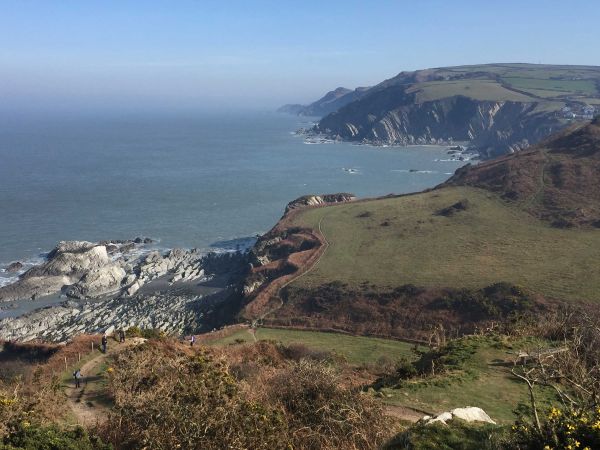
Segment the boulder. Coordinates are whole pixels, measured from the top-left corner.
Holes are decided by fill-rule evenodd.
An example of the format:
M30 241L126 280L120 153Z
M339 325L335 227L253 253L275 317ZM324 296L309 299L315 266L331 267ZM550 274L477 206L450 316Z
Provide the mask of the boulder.
M468 422L485 422L495 424L496 422L492 420L490 416L482 409L478 407L467 407L463 408L457 408L452 410L451 412L454 417L461 419Z

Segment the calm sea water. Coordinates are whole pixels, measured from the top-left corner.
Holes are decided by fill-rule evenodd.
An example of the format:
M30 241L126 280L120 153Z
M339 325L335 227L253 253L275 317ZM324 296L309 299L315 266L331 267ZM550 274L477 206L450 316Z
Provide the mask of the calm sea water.
M207 247L219 241L249 236L268 230L281 215L287 202L306 193L352 192L362 197L421 190L444 181L461 163L435 160L447 159L445 149L432 147L382 148L344 144L307 145L302 138L291 134L301 126L307 126L306 119L272 113L241 113L176 117L98 118L21 118L0 122L0 268L11 261L32 259L51 249L57 241L77 239L87 240L120 239L147 236L159 240L162 247ZM354 174L344 169L356 169Z

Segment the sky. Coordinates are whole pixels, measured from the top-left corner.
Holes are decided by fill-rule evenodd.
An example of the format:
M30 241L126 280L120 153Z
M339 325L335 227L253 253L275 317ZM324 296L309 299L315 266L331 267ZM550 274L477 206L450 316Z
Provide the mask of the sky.
M432 67L493 62L521 62L600 65L600 0L513 0L497 1L463 0L363 0L301 0L163 0L0 0L0 108L10 111L108 110L213 109L217 108L270 109L285 103L308 103L333 88L373 85L402 71Z

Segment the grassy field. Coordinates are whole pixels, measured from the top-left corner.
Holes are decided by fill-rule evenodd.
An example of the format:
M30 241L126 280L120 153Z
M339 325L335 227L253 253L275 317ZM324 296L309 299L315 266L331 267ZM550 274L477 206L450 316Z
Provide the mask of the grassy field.
M529 64L487 64L485 65L459 66L446 68L442 69L442 74L453 74L462 73L485 72L492 73L504 77L517 77L543 79L557 78L568 79L587 79L598 78L600 74L600 67L596 66L586 66Z
M594 80L561 80L515 77L502 77L503 81L516 89L528 91L530 89L538 91L547 91L554 94L554 96L578 93L593 95L598 94Z
M480 406L495 419L503 423L509 423L515 420L514 410L519 403L528 401L527 387L509 372L516 350L538 348L533 342L525 341L513 342L509 344L493 338L468 338L478 342L476 353L469 357L462 370L427 379L423 382L419 380L406 382L401 388L383 388L384 399L387 404L408 407L434 413L465 406ZM353 365L375 363L383 356L394 362L403 357L409 360L415 360L413 345L399 341L322 332L282 329L260 328L256 330L257 340L274 340L285 344L302 343L312 349L333 351L347 358L348 362ZM253 343L253 339L248 330L239 330L231 335L211 343L210 345L230 345L240 341ZM555 399L551 391L537 391L543 407Z
M310 272L296 282L299 286L314 287L333 281L341 281L356 286L367 281L383 287L394 287L406 284L434 287L458 287L479 288L503 281L526 287L552 298L567 300L600 300L600 230L557 229L537 220L514 206L509 206L488 192L472 188L456 187L408 196L353 203L330 207L307 210L295 219L299 225L316 227L322 218L321 228L330 245L318 265ZM468 208L449 217L438 215L437 212L462 200L468 198Z
M493 419L502 423L509 423L514 421L516 417L514 411L518 404L528 402L528 390L524 382L520 381L510 372L515 351L519 348L528 348L525 341L515 343L508 346L499 342L494 342L493 338L475 338L481 341L476 352L465 365L465 371L446 376L441 376L425 382L420 381L408 382L399 389L386 388L382 389L386 397L386 402L390 404L416 408L433 413L437 413L465 406L478 406L485 410ZM537 388L536 393L542 410L558 399L550 388Z
M487 80L459 80L461 81L433 82L420 83L410 88L407 92L417 92L417 102L421 103L459 95L466 96L477 100L530 102L535 101L535 99L514 91L505 88L495 81Z
M395 360L404 357L411 357L413 344L392 340L367 337L360 337L334 333L283 329L259 328L256 332L256 339L261 340L273 340L285 344L302 343L309 347L317 350L332 351L345 357L349 363L358 365L368 363L373 363L383 356ZM254 342L251 334L245 329L236 332L225 338L211 342L211 345L226 345L241 341L248 342Z

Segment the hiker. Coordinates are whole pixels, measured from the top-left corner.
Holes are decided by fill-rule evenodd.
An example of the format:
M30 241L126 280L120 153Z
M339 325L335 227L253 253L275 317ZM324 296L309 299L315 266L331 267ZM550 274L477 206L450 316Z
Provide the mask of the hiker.
M80 369L77 369L73 374L73 375L75 382L75 389L80 388L81 384L81 380L82 376Z
M196 339L194 334L193 336L192 334L190 341L190 344L193 348Z
M103 335L101 343L102 345L102 352L105 353L107 352L107 346L108 340L106 335L107 334Z
M126 335L124 330L122 329L120 329L119 332L119 341L120 343L124 343L125 341Z

